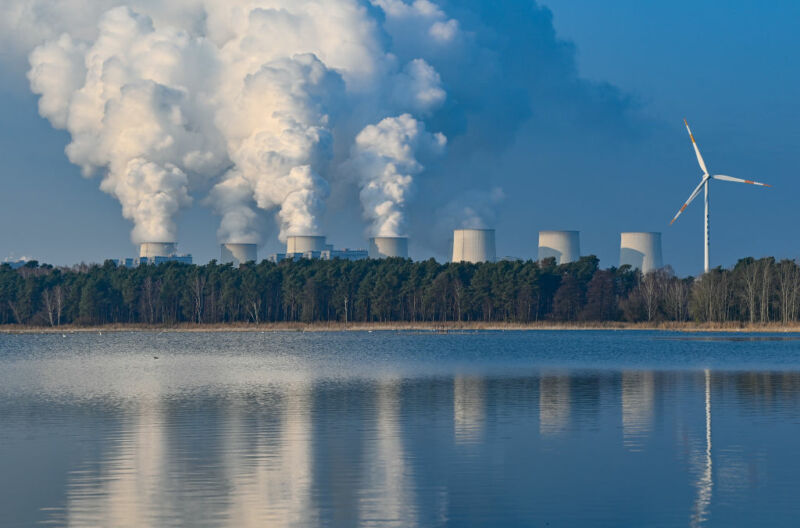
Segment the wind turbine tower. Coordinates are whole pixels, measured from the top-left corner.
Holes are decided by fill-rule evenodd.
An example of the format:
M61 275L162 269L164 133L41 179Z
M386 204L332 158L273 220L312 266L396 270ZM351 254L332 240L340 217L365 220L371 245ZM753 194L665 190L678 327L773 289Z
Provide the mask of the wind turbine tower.
M723 181L736 182L768 187L771 185L754 181L737 178L725 175L716 175L710 176L708 170L700 152L694 137L689 127L688 123L684 118L684 122L691 139L692 143L699 165L703 172L701 181L671 221L669 225L672 225L687 207L699 194L702 188L704 192L705 211L704 220L704 272L706 273L710 270L709 257L709 184L711 179Z

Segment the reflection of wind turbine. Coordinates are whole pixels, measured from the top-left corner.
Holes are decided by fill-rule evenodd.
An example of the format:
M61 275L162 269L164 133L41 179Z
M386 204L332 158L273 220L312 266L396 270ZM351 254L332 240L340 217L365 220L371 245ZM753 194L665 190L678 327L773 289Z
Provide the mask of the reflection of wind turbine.
M690 524L693 527L700 526L708 519L708 509L710 504L713 485L712 470L711 415L711 378L709 369L705 369L705 438L706 444L703 469L697 484L698 494Z
M702 180L694 190L690 196L671 221L670 226L675 221L700 192L701 188L704 190L705 210L704 231L704 272L708 272L710 268L709 263L709 182L712 178L717 180L744 183L761 186L770 187L770 185L763 183L733 177L724 175L716 175L710 176L688 124L684 118L685 124L690 136L699 165L703 172Z

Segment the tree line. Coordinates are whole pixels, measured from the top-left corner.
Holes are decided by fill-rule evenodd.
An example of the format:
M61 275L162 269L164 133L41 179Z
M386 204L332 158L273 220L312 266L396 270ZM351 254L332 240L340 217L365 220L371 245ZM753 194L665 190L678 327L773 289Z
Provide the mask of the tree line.
M527 323L531 322L674 321L767 323L777 321L786 324L798 320L800 299L800 267L792 260L742 258L732 269L717 268L697 278L677 276L668 268L645 274L627 267L600 269L598 258L590 255L572 263L557 265L554 259L484 263L439 263L432 259L418 262L397 258L374 260L307 260L242 264L239 268L213 261L206 265L171 263L125 268L110 262L64 268L30 262L17 270L6 264L0 265L0 324L42 325L136 323L162 325L181 323L280 322L437 322L470 321Z

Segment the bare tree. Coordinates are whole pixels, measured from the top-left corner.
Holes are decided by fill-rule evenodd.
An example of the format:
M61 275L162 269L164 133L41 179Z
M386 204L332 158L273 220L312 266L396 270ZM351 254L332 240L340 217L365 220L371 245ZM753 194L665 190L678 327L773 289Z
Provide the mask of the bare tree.
M203 315L205 296L204 291L205 293L206 277L198 273L194 275L194 279L191 283L190 293L193 301L194 313L194 321L199 324L203 322Z
M153 324L156 318L158 297L162 288L159 280L153 281L151 277L147 276L142 284L142 301L144 305L144 310L147 316L147 321L149 324Z
M777 266L777 291L778 305L780 310L781 320L784 325L795 319L798 294L798 286L800 283L800 269L794 261L790 260L783 260Z
M688 314L688 310L689 288L687 283L683 280L674 277L665 285L665 304L668 317L675 321L686 321Z
M659 271L654 271L643 275L640 280L639 287L644 302L644 306L646 311L647 321L652 321L656 316L660 299L662 287L662 277Z
M764 258L760 260L761 282L761 294L759 299L760 303L760 321L763 323L769 322L770 316L769 310L770 306L773 269L774 259L770 258Z
M729 273L720 269L714 269L696 279L692 287L691 296L691 311L694 318L701 321L712 321L723 322L728 320L731 306L731 291Z
M759 263L751 259L747 259L751 261L742 266L742 286L741 293L748 311L749 320L751 324L756 322L757 306L757 301L760 288L760 280L761 276Z
M48 321L51 327L55 326L55 303L54 294L52 289L46 289L42 291L42 296L45 309Z

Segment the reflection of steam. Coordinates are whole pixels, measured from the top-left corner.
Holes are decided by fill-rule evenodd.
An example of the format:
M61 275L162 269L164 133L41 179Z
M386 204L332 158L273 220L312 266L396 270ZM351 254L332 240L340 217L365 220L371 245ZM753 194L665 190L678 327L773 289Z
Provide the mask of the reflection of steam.
M396 381L380 382L378 390L377 419L374 441L370 446L365 467L368 472L364 484L365 493L360 495L359 506L360 527L370 525L411 527L418 525L417 512L411 487L412 483L410 471L405 462L405 454L402 439L399 413L400 387Z
M564 431L568 423L571 403L570 392L570 380L568 376L543 376L540 380L539 412L540 416L540 434L556 434Z
M257 445L235 445L227 450L233 458L226 464L231 470L231 501L228 516L228 525L234 527L257 527L306 526L312 524L310 493L312 472L311 467L311 386L303 381L288 385L284 398L284 410L277 435L258 435L254 440ZM235 443L249 439L240 422L231 426L229 438Z
M455 436L456 443L460 444L477 442L481 436L485 421L485 389L483 380L479 378L466 378L458 375L454 381L454 395L453 404Z
M163 413L158 402L148 399L141 402L135 417L120 436L121 440L117 449L109 460L104 461L101 468L102 478L92 472L75 472L76 478L68 486L65 526L78 526L148 527L157 524L152 514L168 509L162 491L167 488L165 465L165 438Z
M642 441L650 431L653 411L654 387L654 377L652 372L622 372L622 419L624 442L625 447L636 450L640 449Z
M711 499L713 484L712 474L711 439L711 383L710 372L707 368L705 371L705 440L706 444L702 470L696 485L698 493L693 508L690 525L693 527L702 526L708 518L708 511Z

